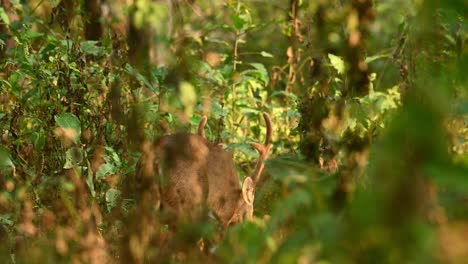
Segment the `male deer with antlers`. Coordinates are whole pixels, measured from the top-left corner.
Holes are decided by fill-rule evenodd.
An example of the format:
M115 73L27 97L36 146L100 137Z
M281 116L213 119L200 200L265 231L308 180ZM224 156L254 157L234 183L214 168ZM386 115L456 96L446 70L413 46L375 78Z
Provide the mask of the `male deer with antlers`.
M214 213L223 227L243 221L244 218L251 219L253 215L253 205L255 193L255 187L264 168L264 162L268 157L271 146L272 126L268 113L263 113L267 129L265 144L261 144L253 142L250 144L259 152L259 158L251 177L247 177L241 187L232 155L221 146L207 141L205 137L205 126L208 118L203 117L198 127L198 134L181 133L164 136L155 141L150 151L143 154L139 162L137 170L137 176L156 177L157 189L161 210L179 220L190 220L201 216L201 213L208 209Z

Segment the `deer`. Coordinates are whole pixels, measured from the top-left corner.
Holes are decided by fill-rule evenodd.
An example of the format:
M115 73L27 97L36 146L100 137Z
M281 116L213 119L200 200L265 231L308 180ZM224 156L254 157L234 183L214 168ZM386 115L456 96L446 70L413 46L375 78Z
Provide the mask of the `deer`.
M177 133L163 136L155 140L151 146L144 152L137 165L137 177L153 178L157 186L155 190L158 204L161 211L178 221L188 221L200 218L203 213L208 211L213 213L220 225L225 228L246 220L252 220L256 186L263 171L270 152L272 133L272 124L268 113L262 113L266 126L266 137L263 144L253 142L249 144L258 151L259 156L252 174L244 179L241 185L232 154L224 149L222 145L211 142L206 139L205 132L207 117L203 116L198 125L198 133Z

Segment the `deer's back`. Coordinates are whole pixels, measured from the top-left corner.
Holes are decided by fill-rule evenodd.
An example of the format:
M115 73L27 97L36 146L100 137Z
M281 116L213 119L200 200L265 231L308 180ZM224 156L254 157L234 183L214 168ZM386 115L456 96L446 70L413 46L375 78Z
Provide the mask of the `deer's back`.
M160 138L155 149L157 150L155 167L158 187L160 193L161 205L162 210L177 217L188 218L196 217L199 212L202 208L205 200L208 187L206 176L206 162L209 151L205 141L202 137L191 134L175 134Z
M153 171L152 175L155 179L158 188L161 209L172 217L186 219L192 219L200 216L201 212L207 207L214 212L223 224L227 223L235 211L242 193L234 161L231 153L225 150L220 146L209 143L202 137L193 134L181 133L161 137L155 142L152 153L144 154L140 160L143 165L149 156L154 160L150 167Z

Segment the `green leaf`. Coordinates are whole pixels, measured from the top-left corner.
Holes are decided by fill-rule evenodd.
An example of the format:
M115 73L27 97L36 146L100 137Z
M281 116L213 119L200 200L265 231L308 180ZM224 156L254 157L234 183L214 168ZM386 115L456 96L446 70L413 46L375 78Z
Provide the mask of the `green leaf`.
M240 31L246 28L250 22L250 19L248 15L246 14L234 14L231 18L235 30Z
M167 74L168 70L166 67L162 66L163 67L159 67L155 69L154 69L151 71L152 77L158 84L158 85L162 85Z
M229 149L234 148L239 151L246 155L247 155L248 158L253 158L258 156L257 152L256 151L250 144L242 143L232 143L234 144L229 144L227 148Z
M115 206L116 208L119 199L121 195L121 191L114 189L111 188L106 192L105 197L108 211L111 211Z
M268 85L269 81L269 76L267 71L264 65L260 63L250 63L250 65L254 67L261 75L261 80L265 83L263 84Z
M78 165L82 162L83 158L82 150L76 147L74 147L69 149L68 149L66 153L66 160L64 165L63 168L68 169L72 168Z
M9 227L13 226L15 222L13 220L12 214L1 214L0 217L0 225L8 226Z
M386 58L390 57L391 54L381 54L372 56L366 58L365 61L367 63L369 63L382 58Z
M96 180L99 180L97 181L104 179L104 177L108 174L112 174L116 172L116 168L113 164L109 163L106 163L101 165L96 173Z
M119 155L117 153L112 147L106 146L105 149L109 154L107 157L109 157L111 162L117 166L118 167L122 166L121 165L121 161ZM108 159L105 160L109 161Z
M134 77L139 81L147 86L147 88L151 90L153 92L157 92L157 90L148 80L148 79L134 69L130 64L126 64L125 68L127 72L128 73ZM158 77L156 76L155 76L156 78Z
M28 30L22 34L21 37L26 40L29 40L41 37L45 34L38 32L32 30Z
M184 105L185 109L185 113L187 116L191 116L197 99L197 96L194 89L193 85L187 82L182 82L179 87L179 97L182 104Z
M212 114L214 119L218 119L227 114L226 112L228 112L220 105L222 104L219 104L218 100L217 100L213 98L211 101L211 114Z
M81 43L81 49L85 54L92 55L96 56L102 54L104 49L103 48L96 45L99 42L95 41L86 41Z
M79 119L74 114L70 113L64 113L59 115L54 118L56 122L61 128L66 129L71 129L74 131L73 140L76 143L78 143L81 135L81 127Z
M94 186L93 177L93 172L91 168L91 165L89 161L87 161L87 167L88 171L86 179L86 183L89 189L92 196L93 197L95 197L96 194Z
M4 169L14 167L14 165L11 159L10 153L9 153L8 149L2 146L0 146L0 169Z
M274 91L271 95L272 99L274 97L284 96L291 99L292 100L297 100L297 96L293 93L285 91Z
M338 74L343 74L345 70L345 67L343 59L340 57L329 53L328 56L330 60L331 65L337 70Z
M222 39L210 37L208 36L207 36L204 38L205 42L209 42L217 44L219 44L223 45L227 47L230 47L230 43ZM225 25L225 28L229 28L229 26Z
M10 25L10 22L8 16L5 11L3 7L0 7L0 17L4 22L6 25Z
M260 56L267 57L273 58L274 56L270 53L263 51L260 53L262 55Z

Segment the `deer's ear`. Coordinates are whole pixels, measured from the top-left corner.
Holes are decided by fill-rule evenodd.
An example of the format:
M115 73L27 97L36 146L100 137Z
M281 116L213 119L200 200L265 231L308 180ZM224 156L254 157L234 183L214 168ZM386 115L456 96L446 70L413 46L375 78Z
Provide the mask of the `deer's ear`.
M254 199L254 193L255 189L253 181L251 177L247 177L244 181L242 187L242 192L243 198L247 204L252 205L253 205Z

